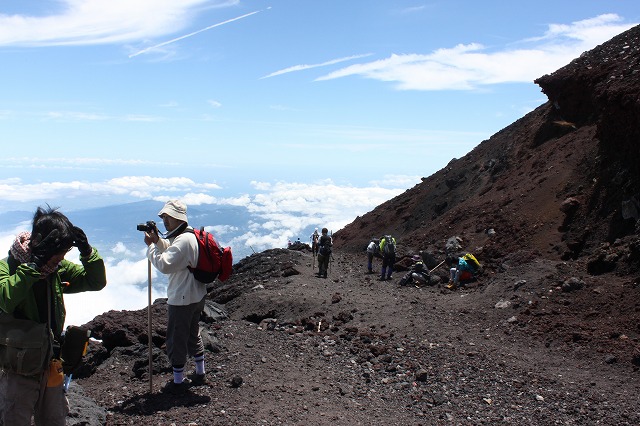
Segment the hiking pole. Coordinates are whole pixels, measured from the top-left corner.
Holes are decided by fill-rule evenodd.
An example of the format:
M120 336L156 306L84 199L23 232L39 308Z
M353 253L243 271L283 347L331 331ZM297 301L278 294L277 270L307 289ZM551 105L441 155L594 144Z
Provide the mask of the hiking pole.
M433 272L435 270L443 264L445 263L445 260L443 260L443 261L438 264L438 265L433 268L434 269L429 270L429 273Z
M149 366L149 391L150 395L153 391L152 382L152 374L153 370L152 363L152 315L151 311L152 299L152 290L151 267L151 262L152 261L148 260L148 322L148 344Z

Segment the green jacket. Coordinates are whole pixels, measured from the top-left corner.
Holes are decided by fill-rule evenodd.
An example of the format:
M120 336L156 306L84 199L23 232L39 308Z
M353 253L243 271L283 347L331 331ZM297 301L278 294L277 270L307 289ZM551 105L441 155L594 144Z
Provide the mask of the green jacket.
M380 252L381 253L384 255L386 255L384 249L386 245L390 242L393 244L394 248L392 255L395 255L395 249L396 241L394 237L391 237L389 242L388 240L387 242L387 238L386 236L382 238L379 244Z
M52 324L53 335L58 339L63 331L66 314L63 297L63 293L77 293L87 291L97 291L103 289L106 285L106 273L103 260L94 247L91 254L84 258L80 258L82 265L75 264L65 259L62 260L57 271L42 280L39 272L24 264L18 265L14 274L11 274L8 258L0 260L0 309L8 313L12 313L18 318L30 319L42 323L47 323L46 313L42 315L46 310L46 284L48 283L52 286L52 315L56 324Z

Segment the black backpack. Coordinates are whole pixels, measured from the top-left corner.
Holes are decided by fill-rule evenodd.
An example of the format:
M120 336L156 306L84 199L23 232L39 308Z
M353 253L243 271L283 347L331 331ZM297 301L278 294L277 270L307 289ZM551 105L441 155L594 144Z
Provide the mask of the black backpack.
M319 254L326 256L330 255L332 251L331 246L331 238L322 236L319 241Z
M394 241L392 237L393 236L388 235L386 236L385 237L385 244L383 250L385 256L395 256L396 250Z

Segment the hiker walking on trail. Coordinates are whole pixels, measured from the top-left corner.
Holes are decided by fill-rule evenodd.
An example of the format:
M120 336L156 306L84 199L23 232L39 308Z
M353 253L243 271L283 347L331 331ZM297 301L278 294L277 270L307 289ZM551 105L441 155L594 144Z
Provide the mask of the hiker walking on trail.
M428 268L425 265L421 256L419 255L414 255L412 258L413 264L410 269L408 273L403 276L400 281L399 285L403 286L411 283L412 282L419 284L430 284L430 277Z
M162 219L167 232L163 239L159 237L157 229L145 232L144 242L148 245L147 256L154 267L169 277L167 291L168 319L166 335L166 350L173 369L173 379L166 384L161 391L175 394L184 393L190 385L205 385L205 371L204 348L199 327L199 319L205 303L206 286L196 280L188 267L195 267L198 262L198 241L188 225L187 206L179 200L169 200L157 215ZM192 356L195 363L195 374L185 379L185 366L188 356Z
M450 279L446 288L453 290L457 289L461 284L464 285L464 282L471 280L480 272L482 267L473 254L469 253L457 258L450 256L446 259L450 267Z
M319 239L318 244L318 263L319 271L317 275L318 277L327 278L327 272L329 265L331 255L332 251L332 240L330 235L329 237L327 228L322 228L322 234Z
M369 274L374 273L373 268L373 257L382 257L380 254L380 250L379 245L380 241L376 238L372 238L366 249L367 255L367 261L368 259L367 268Z
M88 242L87 236L81 228L74 226L66 216L55 209L39 207L33 217L32 232L21 232L12 244L7 258L0 261L0 308L8 320L3 326L14 327L11 323L18 319L27 323L46 324L50 332L43 333L43 342L47 348L45 360L29 361L26 356L20 365L8 365L7 359L2 359L3 366L0 372L0 425L30 426L33 418L35 425L56 426L65 424L68 411L68 405L64 385L64 365L61 354L69 352L61 348L65 317L64 294L102 290L106 285L106 274L103 260L98 253ZM74 247L78 248L80 265L65 259L66 254ZM18 345L21 339L16 338L13 344Z
M380 281L388 280L392 279L393 268L395 263L396 251L396 240L391 235L387 235L383 237L382 236L379 246L383 261L382 262Z
M316 227L314 231L310 238L312 243L311 245L312 249L312 253L314 257L318 254L318 244L320 236Z

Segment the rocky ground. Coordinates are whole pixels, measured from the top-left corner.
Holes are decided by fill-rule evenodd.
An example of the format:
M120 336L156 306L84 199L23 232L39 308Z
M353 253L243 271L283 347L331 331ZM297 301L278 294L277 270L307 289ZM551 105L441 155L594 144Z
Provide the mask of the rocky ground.
M315 278L311 253L282 249L254 255L239 263L235 287L243 290L224 306L230 318L202 325L207 341L208 386L192 387L187 394L176 397L159 392L172 375L162 350L155 351L153 389L149 392L147 347L143 343L114 349L90 377L74 381L103 409L104 425L180 425L293 425L510 424L514 425L583 424L640 425L639 360L633 353L638 341L625 335L627 325L612 323L613 312L604 307L586 306L593 294L607 293L611 299L638 299L638 289L613 280L585 279L578 290L562 284L572 277L583 279L582 266L569 262L536 261L511 267L507 259L501 274L485 273L477 282L456 291L446 290L442 284L422 288L396 285L403 272L398 271L391 282L366 274L364 254L334 253L329 279ZM130 335L145 343L146 310L135 313L112 312L95 319L91 327L102 331L110 344L124 335L116 330L124 323ZM154 319L160 343L165 305L159 300L154 305ZM100 344L94 342L88 364L101 353ZM127 321L141 329L131 334ZM589 318L592 325L585 328L580 320ZM433 272L445 278L446 267Z
M329 279L314 278L314 259L308 250L273 249L241 259L229 281L213 289L202 324L207 349L208 385L193 388L179 398L159 392L172 375L163 349L167 306L162 299L152 305L153 377L149 381L147 311L105 313L87 325L102 342L94 343L71 388L69 424L141 425L466 425L489 424L528 425L640 425L640 169L640 125L640 25L587 52L558 71L535 80L550 100L404 193L380 205L334 234L334 252ZM473 252L485 268L478 281L456 291L445 290L446 266L435 270L441 283L423 288L396 285L410 256L420 253L432 268L448 253ZM391 233L398 240L399 260L394 282L378 281L377 276L366 274L364 249L371 238Z

